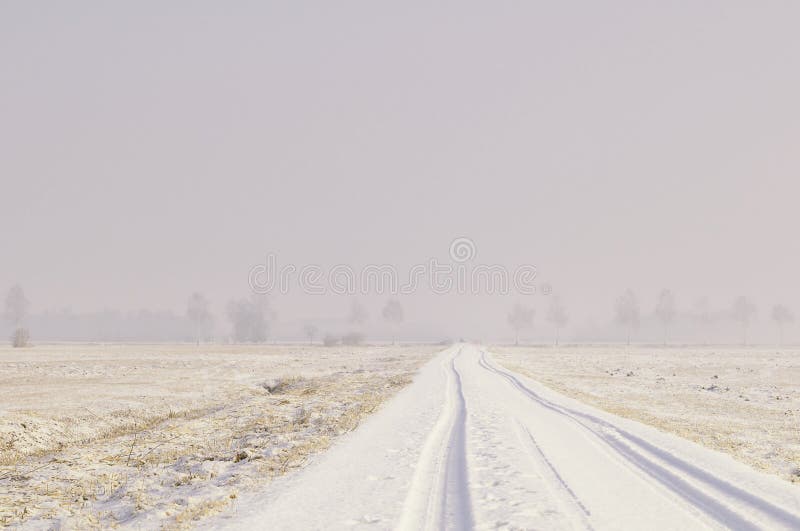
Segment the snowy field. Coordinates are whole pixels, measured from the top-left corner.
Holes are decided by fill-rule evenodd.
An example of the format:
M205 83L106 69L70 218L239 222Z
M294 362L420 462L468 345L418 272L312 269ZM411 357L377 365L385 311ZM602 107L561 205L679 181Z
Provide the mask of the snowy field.
M0 349L0 525L39 529L133 528L334 529L800 529L800 487L797 483L799 353L760 349L605 347L483 347L461 343L446 349L434 346L371 347L237 346L43 346L25 350Z
M571 346L567 347L501 347L492 349L497 361L512 371L525 375L563 394L617 415L636 420L728 454L753 467L800 484L800 351L792 348L742 347L718 346L709 347Z
M61 345L18 350L0 347L0 504L0 526L89 528L114 526L182 528L229 507L240 494L302 465L308 456L325 449L335 437L351 431L390 396L409 383L419 367L441 348L427 346L330 348L298 346L245 346Z
M205 528L246 530L369 529L430 530L498 529L597 530L721 530L800 529L800 486L753 469L729 456L638 422L613 415L560 394L497 363L491 349L467 344L448 348L423 367L411 385L400 392L378 412L303 469L242 496L234 508L203 523Z

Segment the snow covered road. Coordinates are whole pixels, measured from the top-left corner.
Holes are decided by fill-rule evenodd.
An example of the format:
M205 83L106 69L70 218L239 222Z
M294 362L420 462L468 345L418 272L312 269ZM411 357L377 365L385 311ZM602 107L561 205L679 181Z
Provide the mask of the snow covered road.
M211 527L290 529L496 529L800 529L800 488L780 479L754 471L731 458L638 423L607 414L563 396L497 365L483 348L472 345L458 345L444 351L422 369L415 381L382 409L303 470L273 482L263 491L241 497L236 511L207 524Z

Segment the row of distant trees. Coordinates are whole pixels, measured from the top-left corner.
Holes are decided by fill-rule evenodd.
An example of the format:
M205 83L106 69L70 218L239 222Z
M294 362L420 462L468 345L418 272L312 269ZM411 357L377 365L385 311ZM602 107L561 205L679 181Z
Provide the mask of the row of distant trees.
M231 301L226 308L227 317L231 324L233 341L258 343L266 341L269 335L269 324L276 318L265 297L255 296ZM29 330L24 326L30 304L21 286L15 285L6 293L4 317L12 326L11 343L16 347L28 346L30 338ZM632 290L628 289L616 299L614 306L614 319L617 324L625 328L627 344L641 324L642 314L637 297ZM197 343L209 336L214 320L210 302L203 294L196 292L187 299L186 316L193 326ZM326 333L322 338L324 344L356 344L362 342L364 338L362 327L369 317L367 310L358 300L353 300L347 318L352 330L341 336ZM677 315L675 296L671 290L663 289L659 294L653 313L663 327L663 339L665 345L669 342L670 329ZM757 307L749 297L739 296L733 302L727 315L742 328L742 344L747 344L749 327L757 314ZM569 315L561 299L553 295L545 318L554 328L554 342L558 345L561 331L569 322ZM535 310L522 304L515 304L508 316L508 321L515 333L515 344L518 344L520 332L533 326ZM388 299L381 312L382 319L393 328L392 342L396 342L397 331L404 318L404 309L397 299ZM782 304L776 304L771 307L770 317L778 329L779 342L783 343L784 327L794 321L794 315L788 307ZM694 305L693 313L698 320L707 325L714 319L706 299L701 299ZM312 344L321 333L319 327L314 322L304 322L301 332Z
M324 345L331 346L339 344L352 345L361 344L364 340L365 336L361 329L369 317L367 310L358 300L354 300L351 305L347 321L353 330L341 336L330 333L326 334L322 339ZM381 314L384 321L391 326L393 331L392 340L393 345L397 340L397 331L399 326L404 320L404 310L400 302L396 299L389 299L383 307ZM310 343L313 343L316 336L319 332L319 328L313 322L306 322L303 326L303 330Z
M269 322L275 318L275 313L270 310L266 297L254 296L246 299L233 300L227 304L227 316L231 323L233 339L238 342L250 342L257 343L266 341L269 331ZM187 318L193 323L198 343L207 335L213 323L213 318L209 301L203 294L196 292L189 297L186 310ZM360 328L368 319L367 309L356 300L352 303L347 320L355 329L340 337L327 333L323 338L324 343L330 345L339 343L356 344L363 342L364 335ZM382 310L382 317L393 329L392 340L395 344L397 329L404 319L404 310L398 299L389 299ZM321 332L319 328L314 322L305 322L302 327L302 332L312 344Z
M627 333L626 342L630 344L633 333L639 328L642 315L637 297L631 289L627 289L614 303L614 319L617 324L624 327ZM659 294L653 313L663 327L663 344L669 343L669 332L677 314L676 303L674 293L668 289L663 289ZM747 344L749 327L757 314L757 307L748 296L739 296L734 299L728 314L742 329L742 344ZM535 313L534 309L518 303L514 305L508 316L508 321L515 334L515 344L518 344L520 331L532 327ZM555 344L558 345L560 332L567 324L569 319L568 314L560 298L553 296L545 319L555 328ZM771 307L770 317L778 329L779 343L783 343L784 327L794 321L794 315L788 307L782 304L776 304ZM695 304L693 312L702 323L708 324L713 320L707 299L701 299Z
M231 300L226 307L226 313L232 327L232 336L235 341L258 343L267 341L269 333L269 323L275 318L275 313L271 310L266 297L255 296L236 300ZM187 300L186 316L193 325L195 333L195 338L198 344L209 335L214 322L210 301L202 293L194 292Z
M522 330L532 328L535 311L533 308L517 303L513 307L508 316L508 321L515 333L515 344L519 344L519 335ZM566 309L561 300L558 296L553 296L550 303L546 316L546 320L554 327L555 335L554 341L557 346L559 344L560 332L569 322L569 316Z
M617 299L615 306L615 319L618 324L625 326L628 332L627 339L628 345L632 334L640 325L640 313L638 301L633 291L629 289ZM733 300L728 315L741 328L742 336L742 344L747 345L749 328L758 313L756 305L748 296L740 295ZM669 341L669 330L676 317L676 308L675 297L672 291L664 288L659 295L654 314L662 325L664 335L663 339L665 344ZM794 315L788 307L782 304L776 304L771 307L770 317L777 327L779 343L783 343L784 327L794 321ZM694 306L694 314L704 325L711 322L712 316L707 299L700 299Z
M347 321L353 330L341 336L330 333L325 334L322 339L323 343L327 346L331 346L339 344L352 345L361 344L364 340L365 336L361 329L368 319L368 313L365 307L358 301L354 300L351 305ZM389 299L382 310L382 317L393 329L392 343L396 343L397 337L397 329L404 319L404 311L400 302L395 299ZM318 326L312 322L306 322L303 326L303 333L308 339L309 343L313 344L320 331Z
M231 325L231 336L234 341L256 343L264 342L269 338L270 324L277 316L271 309L266 298L262 296L253 297L231 300L226 307L226 315ZM21 286L15 285L7 292L5 300L4 318L13 326L11 341L14 347L24 347L29 344L30 334L25 322L28 315L30 304ZM186 306L186 317L193 327L195 340L199 343L210 336L214 321L210 300L203 293L195 292L189 296ZM364 334L361 328L368 319L367 309L356 300L352 303L347 320L353 330L341 336L326 334L323 341L327 344L355 344L363 342ZM396 335L399 325L404 321L404 310L398 299L389 299L382 310L382 317L393 329L392 341L396 343ZM309 322L303 324L302 332L312 343L320 332L316 324Z

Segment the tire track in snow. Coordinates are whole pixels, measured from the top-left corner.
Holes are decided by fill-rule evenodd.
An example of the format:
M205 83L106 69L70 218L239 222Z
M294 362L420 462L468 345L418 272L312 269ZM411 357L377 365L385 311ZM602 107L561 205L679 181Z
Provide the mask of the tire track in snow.
M442 368L446 376L445 404L438 420L427 439L420 455L397 528L401 530L468 529L474 527L468 483L466 452L466 406L463 394L461 376L454 363L461 353L460 347L456 354L443 360Z
M576 514L577 518L573 525L577 527L586 529L590 531L594 529L589 520L590 512L563 478L556 468L548 458L529 429L517 420L516 421L517 427L528 446L531 457L536 463L544 463L544 467L551 477L550 485L553 485L552 489L554 497L561 500L566 509L573 507L577 507L577 511L567 511L567 514Z
M480 366L502 378L527 397L540 405L576 423L595 436L622 459L698 509L703 513L725 526L739 530L758 530L760 527L735 511L730 507L747 507L775 525L790 529L800 529L800 517L752 494L608 422L589 414L556 404L542 397L524 384L511 372L491 365L486 359L486 351L481 351L479 362ZM713 492L715 496L689 483L676 472L684 474ZM647 455L657 458L663 465Z

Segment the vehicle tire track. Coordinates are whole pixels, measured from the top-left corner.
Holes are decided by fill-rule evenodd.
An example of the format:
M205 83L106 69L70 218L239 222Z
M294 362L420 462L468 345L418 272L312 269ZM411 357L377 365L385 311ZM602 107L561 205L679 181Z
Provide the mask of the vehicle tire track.
M680 497L717 522L729 528L745 530L756 530L760 527L736 512L731 507L746 506L774 525L791 529L800 529L800 517L780 507L758 497L681 459L666 451L600 418L556 404L544 398L526 386L511 372L494 366L487 361L486 352L482 351L478 361L484 369L502 378L532 401L576 423L593 435L624 461L647 476L655 480L670 492ZM686 475L706 489L702 490L689 482L676 472Z
M443 360L442 367L446 380L445 403L436 424L427 438L420 455L397 528L403 530L470 529L474 527L468 481L466 450L466 422L467 412L462 387L461 376L456 366L456 360L462 352L460 348L454 355Z
M577 528L587 529L591 531L594 529L589 520L591 513L564 479L542 449L529 429L517 420L516 423L521 437L526 444L531 458L543 471L544 475L550 476L548 483L555 498L559 500L566 510L566 514L573 515L573 525ZM569 510L573 508L578 510Z

